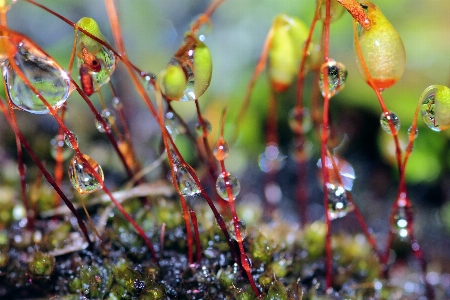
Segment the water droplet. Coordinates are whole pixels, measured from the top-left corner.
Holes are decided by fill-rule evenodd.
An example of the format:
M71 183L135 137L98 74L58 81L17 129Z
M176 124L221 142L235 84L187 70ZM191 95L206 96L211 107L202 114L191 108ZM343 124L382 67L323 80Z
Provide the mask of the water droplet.
M203 127L199 121L197 121L194 126L194 129L198 137L199 135L199 137L203 136ZM212 129L212 127L209 121L205 119L203 119L203 121L205 125L207 133L210 133Z
M191 175L188 171L187 168L178 163L174 162L174 166L173 166L177 183L181 194L184 196L192 196L196 195L200 193L200 189Z
M444 130L450 127L450 90L448 87L439 85L434 85L427 87L421 95L420 98L422 102L420 109L423 119L424 123L431 129L435 131L439 131Z
M258 160L258 164L260 168L263 172L267 172L278 171L282 168L283 168L285 164L285 160L286 156L281 154L278 148L278 144L271 143L266 146L265 151L265 152L259 155Z
M94 81L94 89L97 90L105 84L109 82L111 76L115 69L116 62L115 54L110 50L104 46L98 43L91 39L90 39L93 44L97 43L97 48L94 53L94 51L90 52L97 60L101 66L97 72L90 70L89 73ZM78 54L77 64L79 68L86 63L82 56ZM81 45L77 49L77 53L81 53L79 49L81 49Z
M328 97L330 98L342 91L345 85L345 81L347 76L347 72L345 66L342 64L333 60L331 60L321 65L321 71L319 81L319 87L324 97L326 94L324 83L324 74L328 74L327 80L328 86Z
M69 177L73 187L81 194L94 192L103 187L103 181L104 177L102 169L100 165L92 158L85 154L79 155L77 153L71 161L69 167ZM93 172L93 171L97 174L98 180Z
M237 228L238 227L239 229L241 238L241 242L247 235L247 228L245 222L241 220L238 220ZM240 242L237 237L236 233L236 229L235 225L234 220L231 220L228 225L228 230L230 234L231 238L235 239L236 241Z
M222 161L229 156L229 148L227 143L224 138L219 138L213 149L213 154L218 161Z
M349 201L347 197L346 191L343 186L327 183L328 202L328 206L327 213L330 219L332 220L346 216L349 212L353 210L353 205Z
M156 75L155 75L151 73L148 73L143 76L143 77L145 81L145 85L144 85L146 90L150 92L153 92L155 89L154 84L152 83L156 82L157 78Z
M380 117L380 123L381 127L386 133L391 134L392 134L391 128L390 126L390 122L391 120L397 133L400 128L400 120L397 115L393 112L383 113L385 112L383 112Z
M69 76L54 60L39 49L27 38L17 33L11 32L10 39L5 43L14 48L13 60L15 65L21 70L24 75L45 99L52 108L56 110L64 104L68 97L71 91L71 85ZM50 112L45 105L25 83L19 75L14 71L10 61L7 58L2 65L3 75L7 88L8 95L14 105L18 108L34 114L46 114ZM2 40L7 39L2 36Z
M397 209L396 213L395 213L391 222L391 229L393 233L397 234L400 238L404 238L408 237L409 233L408 234L409 220L410 218L409 213L410 215L409 208L408 208L404 206L398 206Z
M123 109L123 105L119 97L114 97L112 101L112 103L113 107L117 110L119 110Z
M345 9L344 8L338 1L330 1L330 22L332 22L340 18L343 14ZM322 0L316 0L316 4L321 6L320 9L320 19L324 21L325 21L326 17L326 1Z
M64 141L67 146L73 149L77 148L78 146L78 139L77 135L72 132L69 133L71 134L65 133L64 134ZM72 136L74 140L75 144L76 145L73 145L71 139L70 141L70 136Z
M174 139L180 134L181 134L185 133L185 129L182 125L179 119L176 114L172 111L168 111L165 115L165 123L164 121L167 130L173 139Z
M414 138L415 140L418 136L418 131L419 133L417 126L414 133ZM409 135L411 134L412 130L412 126L410 126L407 131Z
M71 150L65 147L64 148L65 143L64 138L65 137L57 135L52 139L50 141L51 149L51 154L54 159L58 158L57 157L58 149L62 149L62 159L65 160L69 158L71 154Z
M103 109L101 113L101 116L106 123L108 127L108 128L105 129L102 123L97 120L95 121L96 127L98 131L103 133L110 129L113 124L114 126L115 120L115 115L112 110L105 108L107 109Z
M242 253L241 256L241 261L243 266L245 270L249 271L251 269L252 265L252 260L244 253Z
M236 198L240 191L240 183L238 179L232 174L227 172L225 175L223 173L218 176L216 183L216 190L219 196L223 199L229 201L228 193L227 188L228 186L231 190L231 191L233 198Z
M199 28L195 32L196 35L199 40L203 42L208 34L212 32L213 24L209 18L208 17L205 21L205 14L201 14L194 18L190 25L191 29L198 21L200 18L202 21L202 23Z
M299 109L295 108L294 108L289 112L288 117L288 119L289 125L292 131L297 134L304 134L310 131L312 127L312 122L310 114L308 109L306 108Z
M351 191L352 189L353 183L356 177L354 170L351 164L344 160L344 159L333 156L333 160L338 170L339 170L340 180L335 173L331 159L328 157L326 157L326 167L329 171L329 178L328 182L332 184L339 185L341 181L343 186L346 190ZM319 168L319 173L321 177L322 175L322 163L320 158L317 163L317 167ZM322 177L319 179L322 180Z

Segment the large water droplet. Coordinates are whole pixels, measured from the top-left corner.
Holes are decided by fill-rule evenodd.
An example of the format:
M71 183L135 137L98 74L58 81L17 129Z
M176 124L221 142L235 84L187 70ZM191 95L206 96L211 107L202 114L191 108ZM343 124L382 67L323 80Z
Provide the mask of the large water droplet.
M13 57L14 63L22 72L29 81L39 92L53 109L57 109L63 105L67 99L71 90L70 78L67 74L54 60L39 49L27 38L19 34L11 32L11 36L8 42L15 51ZM44 114L49 113L49 109L45 105L25 83L19 75L14 71L10 61L7 59L2 63L3 76L6 83L8 95L15 106L20 109L36 114ZM7 39L2 36L2 40Z
M421 95L420 99L422 103L420 109L423 119L424 123L431 129L435 131L439 131L444 130L450 127L450 90L448 87L439 85L434 85L427 87Z
M231 192L234 199L240 192L240 183L238 179L232 174L227 172L228 173L224 174L223 173L219 175L216 181L216 190L219 196L223 199L228 201L230 200L228 194L227 187L231 188Z
M328 74L327 80L328 86L328 97L330 98L342 91L345 85L345 81L347 76L347 72L345 66L342 64L333 60L329 60L329 61L323 64L320 69L321 70L319 80L319 87L324 97L327 93L324 83L324 74Z
M331 220L344 217L351 211L354 209L352 203L348 200L347 196L346 191L343 186L329 183L326 184L328 196L328 203L327 214Z
M229 148L227 143L224 138L219 138L219 139L216 143L213 149L213 154L218 161L221 161L228 157L229 153Z
M228 230L230 234L231 238L232 238L239 242L246 238L247 232L247 228L245 222L241 220L238 221L237 227L239 228L241 240L239 241L237 237L235 224L234 220L231 220L228 225Z
M260 168L263 172L267 172L278 171L282 168L283 168L285 164L285 160L286 156L281 154L279 150L278 145L273 143L271 143L266 146L265 151L265 152L259 155L258 160L258 164Z
M71 161L69 167L69 178L71 182L73 187L81 194L90 193L94 192L103 187L103 181L104 177L102 169L100 165L93 159L87 155L83 154L79 156L77 153ZM97 173L95 176L93 172Z
M401 126L400 120L397 115L393 112L389 112L385 113L383 112L380 117L380 123L382 130L389 134L393 134L390 125L390 121L392 122L397 133L400 128L400 124Z
M187 168L178 163L174 163L174 166L173 166L177 183L181 194L184 196L193 196L200 193L200 190L198 186L193 178L188 171Z
M107 109L103 109L101 113L101 116L106 123L108 127L107 130L104 127L102 123L97 120L95 121L96 127L98 131L103 133L110 129L111 127L115 122L115 115L112 110L105 108Z

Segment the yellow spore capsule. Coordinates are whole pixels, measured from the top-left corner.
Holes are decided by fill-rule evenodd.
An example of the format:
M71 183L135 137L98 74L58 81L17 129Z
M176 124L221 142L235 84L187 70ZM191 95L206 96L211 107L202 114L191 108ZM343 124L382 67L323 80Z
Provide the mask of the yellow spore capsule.
M396 83L403 73L406 65L406 56L404 46L402 40L393 26L385 17L377 6L369 1L361 1L361 6L367 10L367 15L371 22L371 27L367 30L360 28L358 34L359 46L369 72L376 86L379 90L383 90L391 86ZM357 41L355 41L355 56L359 72L365 81L369 81L357 53L356 46Z

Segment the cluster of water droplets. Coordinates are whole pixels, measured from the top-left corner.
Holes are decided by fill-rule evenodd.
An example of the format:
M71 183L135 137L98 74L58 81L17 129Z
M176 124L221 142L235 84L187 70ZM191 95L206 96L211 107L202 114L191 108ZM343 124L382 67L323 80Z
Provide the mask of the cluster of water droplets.
M380 124L382 129L387 133L392 135L393 133L391 129L390 122L392 122L396 132L398 132L400 128L401 125L400 120L396 114L394 112L390 111L391 112L383 112L380 117Z
M285 163L286 156L280 153L278 144L272 143L267 144L264 152L258 156L258 164L260 168L263 172L275 172L279 170L284 167Z
M69 178L71 182L73 187L81 194L90 193L97 191L103 187L103 181L104 177L102 167L93 159L85 154L76 154L71 161L69 165Z
M329 157L326 157L326 161L325 165L329 175L328 181L325 185L327 190L328 200L327 214L331 220L344 217L345 216L354 209L352 202L348 200L347 192L352 190L355 173L353 167L347 162L344 159L333 156L334 163L339 171L339 175L335 174L332 161ZM317 164L320 170L319 174L322 174L322 162L320 158Z
M6 44L9 49L12 53L12 63L8 56L1 57L2 72L6 85L8 95L14 105L19 109L35 114L45 114L49 113L49 109L44 103L30 88L14 69L13 65L18 68L29 82L47 102L49 106L56 110L64 104L68 97L71 91L71 83L68 74L50 57L41 50L29 39L17 33L11 32L9 37L0 37L2 43Z
M331 59L320 67L319 87L323 96L329 95L327 96L330 98L342 91L344 87L347 76L347 72L345 66L342 64ZM328 89L326 89L325 82L325 74L327 74L327 81Z

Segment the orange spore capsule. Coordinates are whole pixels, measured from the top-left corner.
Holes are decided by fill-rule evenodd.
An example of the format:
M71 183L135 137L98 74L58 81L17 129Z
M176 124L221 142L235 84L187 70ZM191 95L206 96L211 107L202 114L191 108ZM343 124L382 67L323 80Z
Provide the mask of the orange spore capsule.
M91 53L82 45L82 55L84 63L89 70L95 72L99 72L101 69L101 65L100 61L96 58L96 56Z
M91 96L95 91L94 92L93 80L89 72L89 68L85 65L87 64L82 64L79 69L80 79L81 86L83 91L84 91L87 96Z

